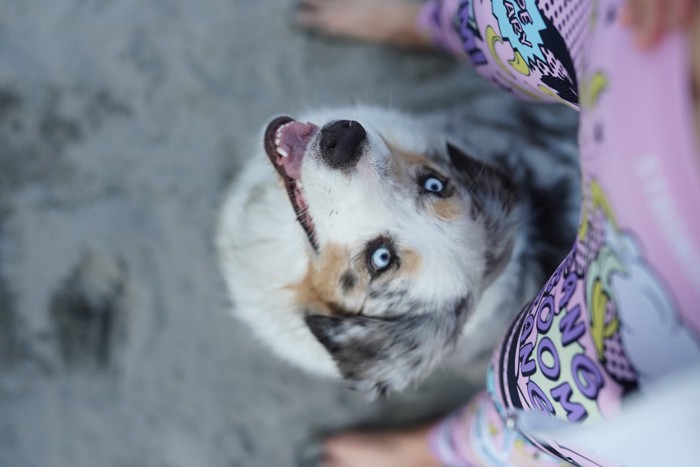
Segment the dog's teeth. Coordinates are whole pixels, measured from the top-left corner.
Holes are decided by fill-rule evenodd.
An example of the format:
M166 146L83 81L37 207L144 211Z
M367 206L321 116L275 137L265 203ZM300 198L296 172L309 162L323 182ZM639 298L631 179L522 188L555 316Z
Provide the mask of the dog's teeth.
M279 146L281 142L281 140L279 136L278 135L275 139L275 145L279 147Z
M303 185L301 181L297 180L296 183L296 187L300 189L303 189Z
M277 147L277 153L283 157L288 157L288 155L287 151L280 147Z
M277 129L276 133L279 137L283 131L291 122L289 123L287 123L281 126Z

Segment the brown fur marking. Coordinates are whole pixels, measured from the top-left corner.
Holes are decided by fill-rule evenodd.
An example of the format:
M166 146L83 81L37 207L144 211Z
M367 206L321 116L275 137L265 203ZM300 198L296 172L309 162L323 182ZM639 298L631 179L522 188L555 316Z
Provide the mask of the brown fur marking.
M365 293L366 281L362 279L363 275L358 272L351 260L349 247L332 243L323 247L316 259L310 261L304 278L299 282L288 286L295 294L295 300L299 307L306 309L312 308L314 313L327 315L350 314L358 310L347 310L345 304L352 298ZM350 272L354 275L355 283L351 289L345 291L343 286L344 282L343 278Z
M422 256L416 251L407 249L402 252L401 259L401 266L400 270L402 274L411 277L416 276L421 266L422 262Z
M431 162L429 158L421 154L400 149L393 146L389 145L389 147L393 155L401 159L405 163L409 165L422 165L431 166Z
M444 199L437 199L430 207L431 212L438 218L444 221L450 222L451 221L455 221L461 218L463 214L463 206L460 200L456 198L448 198Z
M351 261L349 248L335 244L330 244L322 249L318 257L310 262L305 275L301 281L287 286L294 294L294 300L300 310L330 316L338 316L355 314L361 310L348 308L346 304L352 302L358 304L363 302L368 292L369 276L362 261ZM405 249L400 252L401 258L400 267L387 272L380 280L385 281L391 281L399 277L416 278L423 261L417 250ZM351 289L343 288L344 277L350 273L354 275L355 283Z

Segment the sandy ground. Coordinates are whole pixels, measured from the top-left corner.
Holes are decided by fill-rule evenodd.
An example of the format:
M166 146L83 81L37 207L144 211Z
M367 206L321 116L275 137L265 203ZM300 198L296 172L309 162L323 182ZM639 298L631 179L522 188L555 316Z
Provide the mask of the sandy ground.
M123 466L274 466L313 465L310 439L320 430L355 423L395 423L436 414L466 399L475 386L442 372L418 390L372 406L335 383L315 380L277 361L230 316L213 249L213 225L222 190L258 143L260 129L270 116L318 106L365 102L392 106L425 115L426 122L447 127L457 139L468 138L490 151L517 150L534 153L555 149L573 155L574 114L564 108L523 107L476 79L467 66L443 57L399 52L383 48L322 40L295 29L290 21L293 1L187 0L6 0L0 4L0 466L40 467ZM549 128L534 140L532 126Z

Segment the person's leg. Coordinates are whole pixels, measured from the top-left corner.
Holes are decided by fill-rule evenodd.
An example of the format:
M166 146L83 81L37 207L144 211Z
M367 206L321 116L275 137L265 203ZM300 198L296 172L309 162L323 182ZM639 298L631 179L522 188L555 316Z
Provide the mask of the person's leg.
M417 17L421 8L421 3L411 0L302 0L298 9L296 19L299 24L305 27L331 36L348 38L371 42L421 48L426 48L430 46L430 40L417 29L416 24Z

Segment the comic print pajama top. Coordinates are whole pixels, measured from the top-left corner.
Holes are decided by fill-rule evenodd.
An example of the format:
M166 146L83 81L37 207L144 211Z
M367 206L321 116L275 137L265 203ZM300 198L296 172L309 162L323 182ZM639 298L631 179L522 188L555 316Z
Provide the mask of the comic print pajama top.
M429 437L433 451L445 465L597 465L601 460L550 440L536 439L513 426L513 415L523 411L540 411L568 422L589 423L613 417L621 408L622 398L666 374L700 360L700 159L694 133L687 37L672 35L650 53L636 49L631 33L620 26L617 18L622 0L428 0L417 23L436 45L468 59L484 77L518 96L535 101L561 102L581 110L579 137L583 183L583 201L577 238L569 254L541 291L514 319L495 352L488 375L486 391L464 408L436 424Z

